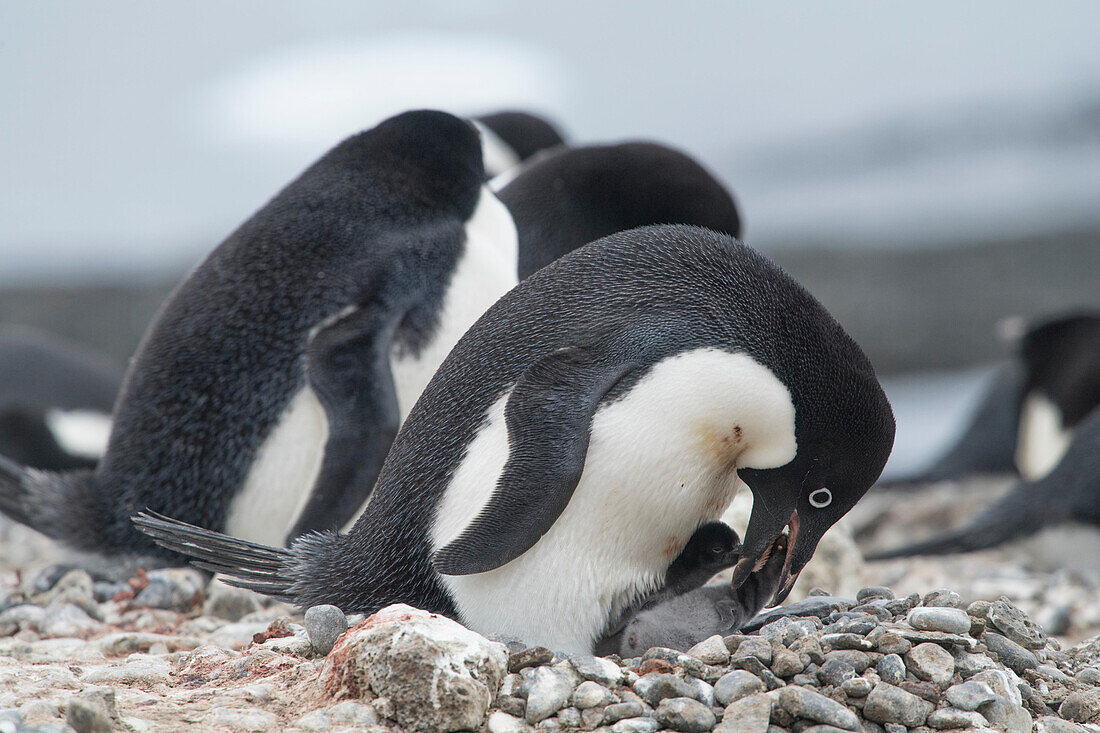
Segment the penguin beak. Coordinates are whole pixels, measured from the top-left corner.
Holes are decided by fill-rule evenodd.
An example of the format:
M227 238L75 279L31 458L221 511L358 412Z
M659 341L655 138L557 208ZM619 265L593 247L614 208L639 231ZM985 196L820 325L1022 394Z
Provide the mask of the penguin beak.
M764 535L768 544L763 548L755 552L748 551L737 564L734 570L732 584L735 589L740 587L749 578L752 573L762 568L768 556L768 552L776 545L777 538L786 530L787 540L784 547L785 556L777 588L768 606L779 605L787 598L799 576L802 567L792 570L792 564L799 531L800 520L796 509L790 516L786 523L775 528L768 534ZM750 546L750 538L758 537L767 530L760 526L762 522L754 522L756 512L750 519L750 524L744 547Z

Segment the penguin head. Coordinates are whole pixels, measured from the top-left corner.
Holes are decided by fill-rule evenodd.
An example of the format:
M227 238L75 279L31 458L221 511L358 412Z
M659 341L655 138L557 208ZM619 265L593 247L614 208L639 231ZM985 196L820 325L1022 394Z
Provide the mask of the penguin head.
M835 380L829 385L818 384L812 395L796 399L797 451L794 459L781 467L766 469L741 469L738 473L753 493L753 506L743 545L743 552L735 570L733 584L740 587L754 570L760 569L772 550L786 545L786 557L772 605L782 602L813 555L822 536L861 499L879 477L892 449L895 427L892 410L881 387L867 363L866 368L853 370L845 380ZM780 539L785 528L788 534Z
M728 567L734 562L741 549L740 539L737 533L725 523L716 521L707 523L699 527L688 541L673 565L682 565L685 570L714 568L718 570Z
M1100 311L1082 311L1052 318L1033 327L1023 336L1020 345L1020 355L1025 367L1024 394L1038 392L1050 400L1058 410L1063 426L1073 426L1085 418L1100 402Z

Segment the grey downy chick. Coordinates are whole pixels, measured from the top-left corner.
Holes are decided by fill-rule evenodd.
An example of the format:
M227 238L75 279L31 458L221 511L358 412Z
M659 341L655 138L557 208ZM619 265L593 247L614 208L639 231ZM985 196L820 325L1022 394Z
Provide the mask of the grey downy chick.
M618 653L624 658L636 657L653 647L664 647L684 651L714 634L727 635L736 632L765 607L779 586L787 548L786 535L780 535L772 546L759 567L739 589L726 583L701 587L686 593L668 598L654 605L647 606L634 615L618 635Z

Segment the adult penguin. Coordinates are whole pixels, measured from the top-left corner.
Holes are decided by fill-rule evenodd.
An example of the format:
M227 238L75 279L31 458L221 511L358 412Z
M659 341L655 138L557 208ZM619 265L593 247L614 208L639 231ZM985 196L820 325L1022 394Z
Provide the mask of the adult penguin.
M518 270L520 280L586 243L616 232L651 224L696 224L739 239L741 235L741 220L735 201L727 188L693 158L678 150L654 142L637 141L614 144L563 148L546 153L523 166L512 180L498 190L498 196L512 214L516 224L519 245Z
M392 448L366 510L349 533L323 532L305 535L285 550L261 546L146 513L134 522L168 548L193 556L234 583L305 606L331 602L348 611L370 612L399 601L451 616L480 632L499 631L570 653L588 653L611 617L660 585L672 561L698 527L721 516L743 480L755 496L735 579L741 586L770 547L787 547L776 599L784 598L824 532L851 508L879 476L893 444L894 424L889 404L864 353L814 298L766 258L728 236L693 226L654 226L619 233L578 249L523 281L488 310L452 350L410 414Z
M470 123L442 112L418 111L398 115L337 145L286 187L216 248L174 291L144 337L125 378L107 451L93 472L51 473L28 469L10 460L0 460L0 508L8 515L78 549L105 553L166 554L131 525L129 515L145 506L158 507L198 524L266 542L281 543L290 528L331 527L352 515L367 496L401 420L446 353L478 315L515 282L515 230L508 212L485 186L479 135Z
M561 132L549 120L528 112L513 110L506 110L484 115L471 119L481 134L486 177L492 178L506 172L540 152L564 144L565 140Z
M6 326L0 329L0 454L37 469L58 470L93 467L105 448L110 428L110 413L122 379L122 372L102 357L54 335L27 327Z

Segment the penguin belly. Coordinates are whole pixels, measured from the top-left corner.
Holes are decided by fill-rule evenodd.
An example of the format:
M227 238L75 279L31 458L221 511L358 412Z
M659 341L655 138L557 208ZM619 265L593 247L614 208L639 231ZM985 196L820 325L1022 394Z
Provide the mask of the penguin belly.
M465 624L482 633L500 632L567 653L588 654L610 617L659 586L669 566L698 526L721 516L741 486L735 471L739 460L751 454L753 441L772 433L789 437L789 455L753 456L753 460L788 462L794 454L793 429L794 410L787 390L772 374L745 355L702 350L672 357L655 365L625 396L602 405L593 418L589 446L581 478L567 506L550 530L526 553L499 568L480 574L442 577ZM489 500L509 454L504 414L508 393L493 404L440 502L432 534L436 551L456 538ZM748 428L748 421L755 415L763 418Z
M1021 409L1016 456L1017 469L1026 480L1035 481L1047 475L1059 462L1072 442L1073 431L1064 427L1062 414L1058 407L1047 397L1037 392L1031 392L1025 399Z
M301 512L322 466L329 428L325 410L310 387L306 385L292 397L282 415L257 452L244 483L231 503L224 532L254 542L281 547L289 530Z

